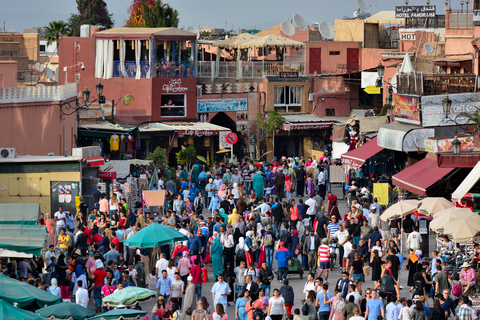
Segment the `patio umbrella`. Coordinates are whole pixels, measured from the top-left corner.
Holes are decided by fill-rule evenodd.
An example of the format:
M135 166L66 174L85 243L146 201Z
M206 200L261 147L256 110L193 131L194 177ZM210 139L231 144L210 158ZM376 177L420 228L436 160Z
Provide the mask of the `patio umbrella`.
M239 45L249 41L255 40L259 38L258 36L247 33L242 33L224 40L218 41L212 45L218 48L237 48Z
M421 213L428 216L431 216L445 209L454 207L454 204L450 201L442 197L434 198L436 197L428 197L421 200L419 209L417 210Z
M0 298L0 319L5 320L46 320L46 318L29 311L25 310L15 307L4 300Z
M42 316L49 318L53 317L54 319L69 320L83 320L95 316L95 312L92 311L75 303L67 302L63 302L58 304L53 305L37 310L36 309L36 313Z
M108 312L89 318L89 320L117 320L138 319L142 317L146 316L147 312L145 311L136 310L128 309L114 309Z
M113 306L123 305L124 306L130 306L135 304L138 302L148 300L156 295L154 291L138 287L128 287L123 289L122 289L113 293L108 296L103 298L102 301L104 305Z
M404 217L408 214L412 213L413 212L417 209L419 202L420 201L412 199L410 200L406 200L398 202L394 204L385 210L381 216L380 215L381 220L385 221L390 220L395 218Z
M463 216L458 217L446 223L444 227L444 233L452 236L455 241L462 241L469 240L477 234L480 230L480 216L476 213L472 213L471 215Z
M61 302L60 298L52 294L24 282L9 278L4 275L0 275L0 299L2 299L21 308L29 307L33 304L43 307Z
M240 44L237 47L242 49L249 48L254 48L275 47L289 47L296 48L305 47L304 43L275 35L271 34L266 36Z
M152 224L142 229L125 241L124 243L129 246L145 248L161 246L162 245L180 241L188 240L188 237L173 228L169 226L162 225L157 223L152 223Z
M453 207L454 208L449 208L441 211L435 214L433 219L430 224L430 229L437 232L439 229L443 229L446 223L460 216L464 217L465 216L472 214L471 210L467 208L463 208Z

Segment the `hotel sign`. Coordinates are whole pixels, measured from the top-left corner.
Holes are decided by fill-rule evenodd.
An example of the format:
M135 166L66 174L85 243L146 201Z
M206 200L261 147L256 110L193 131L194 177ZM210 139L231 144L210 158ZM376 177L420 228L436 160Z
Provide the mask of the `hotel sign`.
M436 15L436 6L432 5L433 6L396 6L395 9L395 18L434 18Z

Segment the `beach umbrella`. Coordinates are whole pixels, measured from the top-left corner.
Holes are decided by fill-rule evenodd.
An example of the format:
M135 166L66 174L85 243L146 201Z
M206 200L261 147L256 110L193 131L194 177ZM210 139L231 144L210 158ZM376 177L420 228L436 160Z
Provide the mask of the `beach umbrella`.
M146 248L159 246L180 241L188 240L188 237L173 228L172 227L156 223L152 223L152 224L142 229L128 239L123 242L128 246Z
M477 234L480 230L480 217L477 213L473 213L470 215L460 216L450 221L445 224L443 232L449 235L456 241L464 241L469 240Z
M146 311L127 309L114 309L108 312L89 318L89 320L120 320L135 319L139 319L145 316L146 316L147 312Z
M43 307L61 302L60 298L50 293L33 286L27 283L10 278L4 275L0 275L0 298L11 304L18 306L20 308L25 308L30 306L33 304Z
M92 311L78 304L69 302L64 302L57 304L53 305L37 310L36 313L40 315L48 318L52 318L60 320L83 320L95 316L95 312Z
M381 217L381 220L385 221L397 218L405 217L408 214L412 213L417 210L418 205L420 201L413 199L409 200L406 200L398 202L394 204L385 210L380 217Z
M421 213L428 216L431 216L445 209L446 209L454 207L454 204L450 201L442 197L428 197L421 200L419 209L417 210Z
M155 296L155 292L144 288L136 287L128 287L117 291L102 299L103 305L113 306L115 307L119 305L130 306L136 304L137 302L149 300L151 298Z
M472 214L472 212L469 208L465 208L454 207L452 208L445 209L435 214L433 219L430 224L430 229L434 231L438 231L439 229L443 229L446 223L460 216L464 216Z
M15 307L4 300L0 298L0 319L5 320L46 320L46 318L29 311L25 310Z

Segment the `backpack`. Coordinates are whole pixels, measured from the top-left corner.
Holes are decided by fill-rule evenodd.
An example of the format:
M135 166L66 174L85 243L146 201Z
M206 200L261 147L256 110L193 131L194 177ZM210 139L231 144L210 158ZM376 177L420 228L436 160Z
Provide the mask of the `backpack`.
M282 233L280 237L280 242L283 242L285 246L287 245L288 241L288 236L289 232L286 230L282 230L281 233Z
M422 283L417 281L415 281L414 286L413 295L416 295L423 296Z
M245 247L245 243L243 248L239 248L239 249L236 256L237 256L237 261L246 261Z
M309 310L309 308L307 304L305 302L302 307L302 312L303 316L308 316Z
M265 246L273 246L274 244L273 238L271 234L267 232L266 234L265 232L264 241L263 239L264 245Z
M462 294L462 286L460 284L454 283L453 282L452 290L452 294L456 297L460 297Z

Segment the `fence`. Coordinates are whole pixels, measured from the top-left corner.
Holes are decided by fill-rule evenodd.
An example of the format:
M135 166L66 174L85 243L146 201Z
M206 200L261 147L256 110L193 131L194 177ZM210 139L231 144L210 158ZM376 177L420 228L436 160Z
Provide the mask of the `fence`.
M451 29L473 29L473 12L457 11L451 11L449 14L449 23L448 28Z
M436 95L448 93L451 94L455 93L476 92L476 75L472 74L452 74L434 75L430 74L426 75L419 73L413 73L415 74L401 75L398 77L397 84L398 92L404 94L427 95Z
M69 83L69 84L54 86L25 87L4 88L0 88L0 104L5 103L19 103L43 101L62 101L77 96L77 83Z
M171 62L166 62L162 61L157 63L154 71L151 75L151 77L171 78L182 77L195 77L194 62L189 61ZM120 68L120 61L116 60L114 62L114 77L136 77L136 61L125 61L125 70L123 73ZM142 78L146 78L149 70L149 65L148 61L140 61L140 69Z
M219 78L254 79L260 79L266 76L273 76L278 75L279 71L299 71L299 75L304 75L305 66L305 62L279 61L221 61L217 63L216 61L202 61L197 62L198 70L197 78Z

